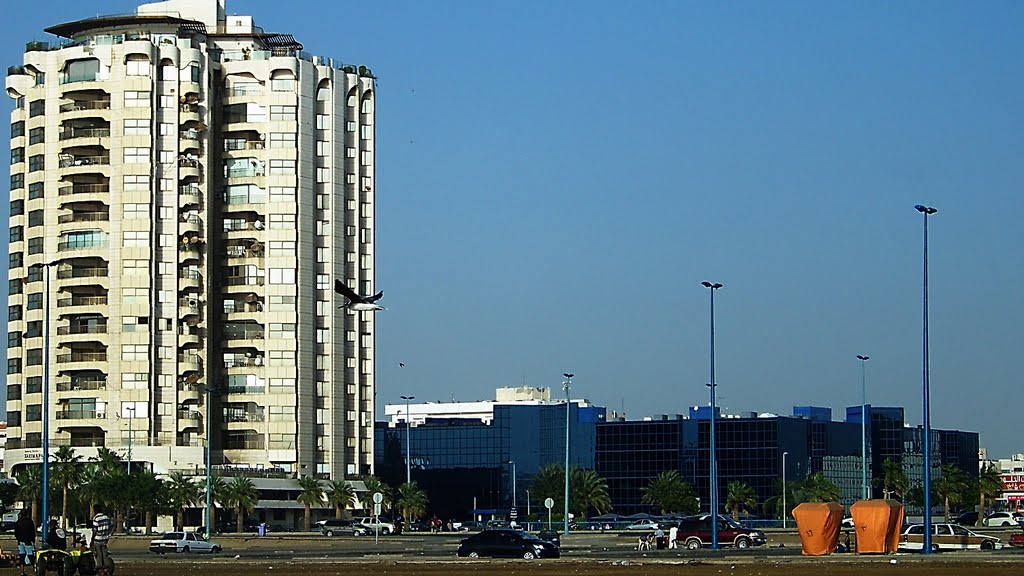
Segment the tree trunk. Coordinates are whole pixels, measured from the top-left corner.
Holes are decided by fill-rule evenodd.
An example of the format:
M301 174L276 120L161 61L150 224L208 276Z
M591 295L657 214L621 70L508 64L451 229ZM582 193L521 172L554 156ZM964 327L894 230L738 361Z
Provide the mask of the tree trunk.
M304 526L305 532L309 532L311 524L311 507L308 503L304 505Z
M339 504L335 506L335 518L338 519L342 519L343 515L343 513L342 506Z
M184 509L180 509L177 513L176 520L176 530L183 530L184 520Z
M945 522L949 524L949 501L948 496L944 498L944 514Z
M112 533L117 533L124 530L124 512L119 509L115 513L115 524L113 528Z
M145 518L145 534L148 535L152 534L152 528L154 523L155 515L153 512L147 512ZM207 527L208 532L210 527Z
M986 496L983 491L980 496L980 502L978 516L976 522L976 527L981 527L983 524L983 518L985 514L986 504Z
M66 530L67 526L67 516L68 494L68 487L66 483L63 487L62 492L63 501L62 504L62 520L61 527Z
M244 514L242 507L238 506L236 509L236 534L242 534L243 530L244 520L243 514Z
M34 524L39 527L39 504L37 500L33 500L31 504L31 512Z

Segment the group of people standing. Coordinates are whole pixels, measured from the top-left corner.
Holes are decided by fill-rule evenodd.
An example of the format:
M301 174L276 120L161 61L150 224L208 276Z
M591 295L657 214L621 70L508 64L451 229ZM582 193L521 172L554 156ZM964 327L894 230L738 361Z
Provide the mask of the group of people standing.
M26 576L26 567L34 564L35 555L36 526L28 508L23 508L20 513L14 528L15 537L18 543L19 564L21 568L21 576ZM106 576L107 554L107 546L113 527L113 520L103 512L102 506L97 505L96 514L91 521L92 533L92 538L89 544L96 560L100 575ZM47 531L42 544L42 549L51 549L68 550L67 534L56 519L50 519Z

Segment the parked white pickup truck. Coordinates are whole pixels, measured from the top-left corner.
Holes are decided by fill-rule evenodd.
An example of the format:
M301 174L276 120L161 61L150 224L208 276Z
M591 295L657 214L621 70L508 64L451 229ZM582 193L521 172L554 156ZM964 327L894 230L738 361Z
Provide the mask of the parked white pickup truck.
M378 532L382 535L394 534L395 530L395 525L391 523L380 520L373 517L358 517L353 519L353 521L366 527L371 533Z

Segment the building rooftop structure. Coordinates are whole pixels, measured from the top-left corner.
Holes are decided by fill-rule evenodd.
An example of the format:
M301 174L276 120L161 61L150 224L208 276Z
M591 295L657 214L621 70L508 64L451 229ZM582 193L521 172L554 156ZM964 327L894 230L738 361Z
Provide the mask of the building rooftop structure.
M551 399L551 388L515 387L496 388L495 400L417 402L406 404L402 403L386 404L384 408L384 416L390 427L397 426L411 420L413 427L426 424L428 420L439 420L464 419L480 421L486 424L492 423L494 418L494 407L498 405L556 405L565 403L565 399ZM588 399L575 399L571 401L581 407L593 406Z

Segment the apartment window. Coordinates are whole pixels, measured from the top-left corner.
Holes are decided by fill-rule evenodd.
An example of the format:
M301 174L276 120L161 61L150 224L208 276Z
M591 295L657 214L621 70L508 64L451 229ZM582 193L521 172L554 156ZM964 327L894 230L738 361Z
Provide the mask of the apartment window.
M120 417L133 419L140 418L148 418L148 401L127 401L121 403Z
M122 304L128 305L129 304L146 304L149 300L149 293L147 288L122 288Z
M43 352L41 348L32 349L26 350L25 361L25 366L38 366L43 364L42 352Z
M330 117L325 114L317 114L315 122L316 122L316 130L329 130L331 127Z
M10 135L12 139L17 137L24 136L25 132L25 121L17 121L12 123L11 122Z
M7 374L18 374L22 372L22 363L21 358L8 358L8 365Z
M201 79L201 70L199 65L195 63L191 63L189 69L190 67L190 77L191 81L195 83L199 83Z
M371 218L373 215L371 204L365 202L360 204L360 216L363 218Z
M369 114L373 112L373 102L369 99L363 99L361 105L361 112L364 114Z
M372 138L373 134L373 130L372 126L368 125L363 125L360 130L361 140L368 140Z
M372 164L373 158L373 152L368 150L363 150L361 153L361 165L368 166Z
M148 346L144 344L126 344L121 346L121 361L148 361Z
M330 207L330 199L329 195L325 194L317 194L316 201L316 205L318 210L328 210Z
M272 214L269 216L270 228L273 229L295 229L295 224L296 222L294 214Z
M17 321L22 319L22 305L8 305L8 321Z
M150 148L146 147L147 148L124 148L124 163L148 163L150 159Z
M148 91L124 91L124 103L125 107L149 107L150 105L151 93ZM173 104L174 100L173 96L161 96L161 101L162 103L164 98L170 98Z
M330 142L326 141L316 141L316 155L319 157L326 157L330 155L331 149Z
M149 121L146 119L124 119L124 135L145 135L149 134Z
M295 351L279 350L272 350L268 352L268 366L294 366L296 361Z
M21 347L22 343L22 333L19 331L12 331L8 333L8 343L7 347L12 348Z
M349 158L355 158L356 156L356 149L353 147L347 147L346 150L346 157Z
M122 273L127 276L132 275L148 275L149 267L147 260L137 259L126 259L122 261Z
M296 146L297 138L295 133L270 133L270 148L295 148Z
M290 175L294 175L296 172L296 160L273 159L269 161L269 174Z
M29 158L29 172L41 171L45 169L45 161L43 155L34 155Z
M42 209L38 210L33 210L28 213L28 226L29 228L41 226L44 224L44 213Z
M42 198L44 194L44 187L43 183L39 182L29 183L28 190L28 199L35 199Z
M318 262L329 262L331 259L331 249L326 247L318 247L316 250Z
M276 339L294 338L295 334L295 324L291 323L269 323L269 339Z
M322 236L326 236L330 235L330 221L316 221L316 234Z
M150 187L150 177L147 175L125 175L123 178L123 185L124 191L148 191Z
M24 214L24 200L12 200L10 203L10 215L15 216Z
M129 316L127 317L122 317L122 332L128 332L147 331L148 329L149 317L139 317Z
M10 174L10 190L22 189L24 186L24 174L20 173Z
M19 251L20 252L13 252L9 254L9 269L17 268L23 266L23 253Z
M158 132L160 136L172 136L175 132L175 125L172 123L160 123L158 126Z
M176 66L172 64L166 65L160 67L158 71L158 79L165 81L173 81L178 79L178 70Z
M125 231L123 234L123 246L128 247L145 247L149 245L149 235L148 231Z
M272 91L279 92L294 92L296 88L296 79L289 77L281 77L279 78L273 78L270 83Z
M9 427L19 427L22 425L21 412L19 411L8 411L6 414L6 422Z
M129 59L126 63L126 75L131 76L150 76L151 74L150 70L151 68L150 62L146 59Z
M271 295L269 298L270 309L277 311L295 311L296 304L296 300L295 296L275 295Z
M349 132L355 132L357 127L357 123L353 121L347 121L346 124L346 131Z
M41 421L42 417L42 404L34 404L30 405L25 405L25 422L36 421Z
M270 105L270 121L294 121L297 119L296 110L296 106L290 105Z
M316 331L317 343L324 344L329 344L330 342L329 329L317 329Z
M28 271L26 279L26 283L30 283L41 282L43 277L44 266L40 264L36 264L28 267Z
M331 179L331 169L327 167L318 167L316 170L316 183L328 183Z
M23 226L10 226L10 232L9 241L10 243L22 241L23 239Z
M17 147L11 149L11 165L25 161L24 160L24 147Z
M30 129L29 134L29 144L32 145L44 143L45 139L45 129L42 127L39 127Z
M295 187L270 187L270 202L295 202Z
M148 387L148 374L144 373L122 373L121 384L122 389L143 389Z
M286 257L295 255L296 244L294 241L270 241L268 253L269 256L281 256Z
M40 293L33 293L27 295L26 306L26 310L41 310L43 306L43 295L40 291Z
M294 284L296 280L295 269L293 268L271 268L268 272L269 280L270 284Z
M36 100L29 103L29 117L36 117L45 114L45 100Z
M31 254L41 254L43 251L43 238L39 237L34 238L30 238L28 242L28 252L31 256Z
M158 163L167 166L175 164L176 155L175 151L169 150L158 150Z
M149 204L131 204L123 204L124 216L125 219L147 219L149 212Z
M174 96L168 95L160 95L158 103L160 109L170 109L175 108L178 104L178 100Z

